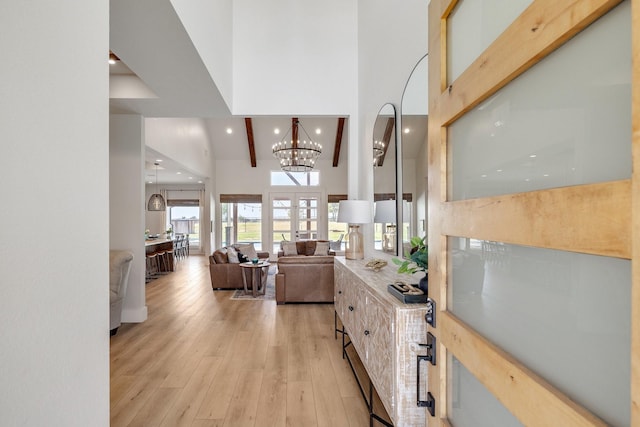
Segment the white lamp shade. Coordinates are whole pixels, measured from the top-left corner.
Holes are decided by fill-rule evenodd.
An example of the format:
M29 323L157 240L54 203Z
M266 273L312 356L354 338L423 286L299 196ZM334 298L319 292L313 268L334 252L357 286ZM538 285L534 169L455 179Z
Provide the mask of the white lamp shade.
M352 224L364 224L372 222L371 205L369 201L363 200L343 200L339 202L338 215L337 222Z
M375 208L374 223L396 223L396 200L382 200L375 202Z
M383 200L381 201L375 202L375 206L374 223L389 223L396 224L396 200ZM409 222L410 215L409 208L409 204L405 201L403 201L403 222Z

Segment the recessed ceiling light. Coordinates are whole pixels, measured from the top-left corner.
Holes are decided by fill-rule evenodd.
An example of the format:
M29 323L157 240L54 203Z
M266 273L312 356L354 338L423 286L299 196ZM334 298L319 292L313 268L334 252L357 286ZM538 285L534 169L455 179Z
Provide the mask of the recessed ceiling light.
M228 134L232 134L233 132L232 127L231 129L230 127L226 129L226 133Z
M497 169L496 172L501 172L504 170L500 169Z
M322 133L321 129L319 128L318 127L315 131L316 134L319 135Z
M486 178L487 176L488 175L484 174L480 176L483 178Z
M201 184L204 182L200 180L197 182Z
M533 154L528 157L532 158L536 158L538 156L535 154Z
M187 178L191 180L194 178L190 176Z
M154 161L159 163L163 161L162 159L157 159Z
M404 133L406 134L410 133L410 129L408 127L404 129Z
M179 171L180 172L175 173L178 175L181 175L183 173Z
M275 128L274 130L274 134L280 134L280 130L279 128Z

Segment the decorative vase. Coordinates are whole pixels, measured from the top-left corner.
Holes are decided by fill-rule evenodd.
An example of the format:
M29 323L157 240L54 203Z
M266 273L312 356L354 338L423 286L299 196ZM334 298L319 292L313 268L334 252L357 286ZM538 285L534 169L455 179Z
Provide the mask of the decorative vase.
M428 272L427 274L426 272L424 277L420 279L419 284L419 289L420 289L425 293L423 294L428 295Z

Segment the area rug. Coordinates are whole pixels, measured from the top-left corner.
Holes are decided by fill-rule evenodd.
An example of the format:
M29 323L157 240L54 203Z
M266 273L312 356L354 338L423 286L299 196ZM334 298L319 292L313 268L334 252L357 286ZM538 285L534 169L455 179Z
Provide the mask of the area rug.
M265 294L263 295L260 294L255 297L252 294L250 290L249 293L245 294L244 289L239 289L234 292L230 299L233 300L275 300L275 280L276 266L272 265L269 269Z

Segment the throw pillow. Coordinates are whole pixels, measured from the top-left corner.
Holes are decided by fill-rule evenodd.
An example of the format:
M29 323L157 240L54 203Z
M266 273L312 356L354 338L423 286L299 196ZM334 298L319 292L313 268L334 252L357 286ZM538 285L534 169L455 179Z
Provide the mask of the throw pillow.
M219 249L218 248L213 254L214 259L217 264L221 264L228 263L228 261L227 252L223 250Z
M295 242L282 242L282 247L284 252L284 256L293 256L298 255L296 244Z
M327 256L329 252L329 242L317 242L316 245L314 256Z
M237 245L236 248L239 252L245 256L249 261L253 259L258 258L258 256L253 243L249 244Z
M244 263L249 262L249 260L245 255L240 252L237 252L238 258L240 263Z
M232 247L227 247L227 254L229 263L240 263L240 260L239 260L237 251Z

